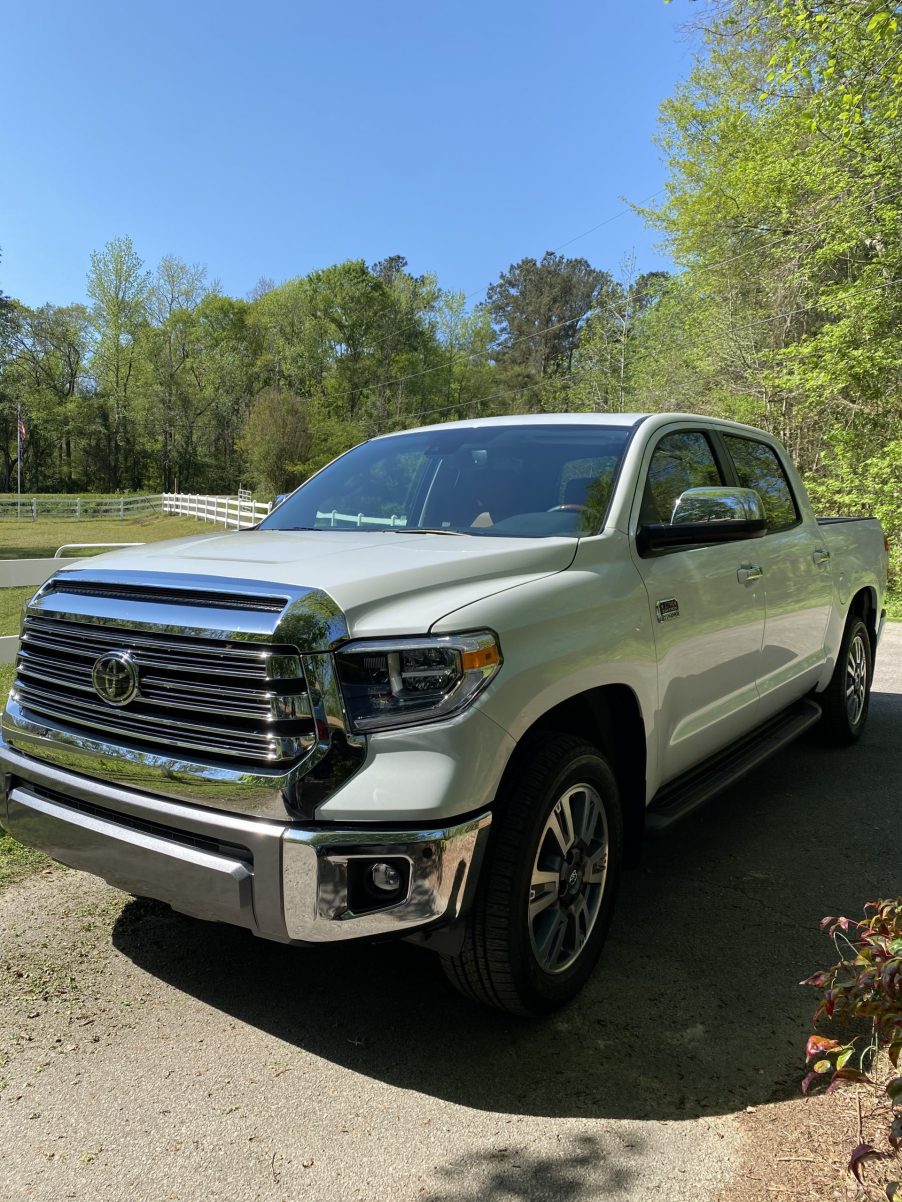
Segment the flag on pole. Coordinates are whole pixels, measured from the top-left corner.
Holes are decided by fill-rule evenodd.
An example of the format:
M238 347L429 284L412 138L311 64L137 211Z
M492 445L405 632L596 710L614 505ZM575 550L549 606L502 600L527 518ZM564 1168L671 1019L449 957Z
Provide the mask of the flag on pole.
M18 452L21 456L23 446L27 438L27 429L20 414L18 417Z

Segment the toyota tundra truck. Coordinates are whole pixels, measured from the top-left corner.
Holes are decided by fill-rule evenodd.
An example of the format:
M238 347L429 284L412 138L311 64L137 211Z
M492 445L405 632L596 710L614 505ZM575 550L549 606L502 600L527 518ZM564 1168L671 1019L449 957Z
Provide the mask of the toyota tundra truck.
M571 998L595 968L609 924L622 865L635 863L644 835L664 831L811 726L832 746L855 743L865 727L875 652L883 623L888 550L877 520L815 517L797 472L777 439L745 425L683 414L580 414L505 417L447 423L373 438L335 460L277 505L258 526L117 551L61 569L28 602L0 740L0 823L17 839L136 896L155 898L191 916L238 925L264 938L296 944L401 936L433 949L464 995L513 1013L540 1016Z

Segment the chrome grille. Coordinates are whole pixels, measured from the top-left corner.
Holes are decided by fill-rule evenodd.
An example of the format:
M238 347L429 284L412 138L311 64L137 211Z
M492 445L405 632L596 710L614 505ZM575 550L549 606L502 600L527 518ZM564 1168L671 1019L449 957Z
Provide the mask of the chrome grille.
M148 747L157 754L200 754L255 764L294 761L313 749L316 738L304 674L296 649L281 645L157 633L59 616L46 612L26 616L13 691L21 708L35 720L75 728L101 740ZM138 670L138 696L124 706L111 705L97 692L91 679L95 661L109 652L127 652Z

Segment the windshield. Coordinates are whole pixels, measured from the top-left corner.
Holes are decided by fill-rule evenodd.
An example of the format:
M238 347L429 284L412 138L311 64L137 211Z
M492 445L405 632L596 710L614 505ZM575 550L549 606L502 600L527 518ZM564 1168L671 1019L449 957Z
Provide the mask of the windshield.
M354 448L303 485L260 524L260 528L273 530L312 529L410 531L509 537L577 536L599 532L604 520L619 465L631 428L563 424L442 428L376 439Z

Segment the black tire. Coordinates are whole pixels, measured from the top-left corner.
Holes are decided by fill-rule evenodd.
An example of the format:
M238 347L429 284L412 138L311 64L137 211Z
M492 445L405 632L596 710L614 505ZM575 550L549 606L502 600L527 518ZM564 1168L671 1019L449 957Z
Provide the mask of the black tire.
M442 957L446 975L460 992L479 1002L518 1016L546 1015L568 1001L582 988L598 961L611 919L623 854L623 819L617 783L610 768L596 746L574 736L547 734L524 754L507 778L495 805L490 839L476 898L467 918L463 944L458 955ZM568 815L571 834L581 833L565 856L560 835L566 828ZM600 849L606 842L606 857Z
M848 620L840 646L833 675L826 689L817 697L822 709L822 719L816 728L821 742L835 746L847 746L856 742L863 732L868 715L873 669L873 651L869 632L864 622L857 616Z

